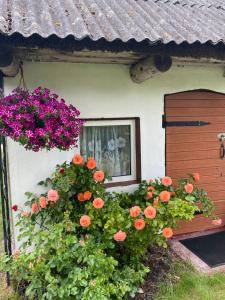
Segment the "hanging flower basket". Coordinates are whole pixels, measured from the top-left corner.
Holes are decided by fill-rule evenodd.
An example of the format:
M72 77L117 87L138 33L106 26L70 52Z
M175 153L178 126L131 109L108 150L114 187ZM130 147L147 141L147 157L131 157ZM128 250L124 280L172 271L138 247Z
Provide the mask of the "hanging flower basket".
M27 149L32 150L36 152L42 149L48 149L57 148L61 150L68 150L69 148L77 146L78 137L84 121L78 118L80 113L74 106L70 105L68 106L63 99L59 99L59 96L51 92L49 89L38 87L34 91L30 92L24 89L14 89L11 94L1 99L0 100L0 134L9 137L18 142Z

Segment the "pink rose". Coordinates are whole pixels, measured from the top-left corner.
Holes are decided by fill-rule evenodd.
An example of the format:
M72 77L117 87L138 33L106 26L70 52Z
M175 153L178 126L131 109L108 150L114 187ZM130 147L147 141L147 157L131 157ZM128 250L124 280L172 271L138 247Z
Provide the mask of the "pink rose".
M47 196L48 200L53 202L57 202L59 198L59 195L57 191L52 189L50 191L49 189Z
M222 219L220 218L221 219L216 219L212 220L212 224L216 226L220 226L222 223Z
M163 177L161 181L163 182L161 183L165 186L169 186L172 185L172 179L170 177L166 176L164 177Z
M125 240L126 238L126 233L120 230L119 232L118 230L118 232L114 234L114 240L118 242L121 242Z

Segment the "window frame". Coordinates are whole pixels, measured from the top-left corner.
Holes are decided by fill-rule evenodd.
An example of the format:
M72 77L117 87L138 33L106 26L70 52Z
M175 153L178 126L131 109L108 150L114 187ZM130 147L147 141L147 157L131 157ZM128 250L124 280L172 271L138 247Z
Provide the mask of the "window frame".
M116 124L116 121L128 121L134 121L134 141L135 155L134 153L135 159L135 171L136 175L135 178L136 179L120 181L122 180L116 181L112 181L105 184L106 188L107 187L126 186L134 184L137 184L141 182L141 150L140 129L140 118L138 117L126 117L122 118L82 118L87 122L99 122L103 121L102 122L106 121L107 122L111 121L114 122L115 120L115 124L112 125L126 125L126 122L122 124L118 123L119 124ZM131 144L131 152L133 148ZM102 126L107 126L107 124L105 125L103 124ZM131 153L131 154L131 160L133 156ZM132 131L130 135L133 135ZM79 143L79 149L80 147L80 141ZM127 123L127 125L130 125L128 122ZM95 126L99 126L97 125L92 125ZM122 177L124 176L120 176L118 177Z

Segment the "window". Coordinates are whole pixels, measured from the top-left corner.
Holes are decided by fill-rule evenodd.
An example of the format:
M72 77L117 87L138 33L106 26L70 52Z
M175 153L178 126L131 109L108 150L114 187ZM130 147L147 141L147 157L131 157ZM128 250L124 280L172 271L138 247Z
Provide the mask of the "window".
M118 183L131 184L140 181L140 145L139 118L134 118L132 119L91 119L87 120L80 136L80 154L86 159L91 156L95 158L97 163L98 168L103 170L113 178L109 185L117 185Z

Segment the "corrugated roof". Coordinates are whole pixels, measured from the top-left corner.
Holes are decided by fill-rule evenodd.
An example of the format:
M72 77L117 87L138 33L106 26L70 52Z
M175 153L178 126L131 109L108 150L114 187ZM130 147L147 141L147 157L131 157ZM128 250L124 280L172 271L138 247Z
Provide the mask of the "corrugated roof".
M216 44L221 41L225 42L225 4L223 0L93 0L0 0L0 30L2 34L9 35L18 33L25 37L29 37L35 33L44 38L54 35L60 38L64 38L68 36L73 36L77 41L87 37L94 41L101 39L108 41L113 41L118 39L124 42L135 39L138 42L148 40L152 43L160 41L166 44L172 41L178 44L184 42L193 43L197 41L204 43L209 41Z

